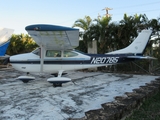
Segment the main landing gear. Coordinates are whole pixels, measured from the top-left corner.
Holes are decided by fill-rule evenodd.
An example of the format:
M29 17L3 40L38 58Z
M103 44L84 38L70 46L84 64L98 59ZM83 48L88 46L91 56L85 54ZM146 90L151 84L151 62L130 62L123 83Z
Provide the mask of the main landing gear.
M21 76L16 79L23 81L21 82L26 83L27 83L32 80L35 80L35 77L29 76Z
M19 76L17 79L22 81L23 83L27 83L32 80L35 80L35 77L31 76L30 77L28 71L26 76Z
M71 81L71 79L70 78L62 77L61 77L63 74L62 75L63 71L64 70L60 70L57 77L54 77L47 79L48 82L53 84L54 87L62 87L62 83L66 83Z
M53 84L53 87L62 87L62 84L65 83L72 81L70 80L72 79L65 77L63 77L61 76L68 73L63 73L63 70L60 70L57 75L57 77L52 77L47 79L48 82ZM19 76L17 79L22 81L23 83L27 83L32 80L35 80L35 77L31 76L30 77L28 72L26 76Z

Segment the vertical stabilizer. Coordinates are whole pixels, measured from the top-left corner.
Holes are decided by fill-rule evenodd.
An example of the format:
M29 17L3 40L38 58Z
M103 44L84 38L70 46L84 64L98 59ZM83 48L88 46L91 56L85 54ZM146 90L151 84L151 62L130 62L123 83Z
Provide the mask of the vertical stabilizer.
M14 31L13 29L4 28L0 28L0 56L4 56L8 47L8 44L9 46L11 36Z
M124 54L129 53L142 54L147 44L149 39L152 32L151 30L142 30L141 34L140 32L137 38L127 47L126 48L111 52L107 53L108 54Z

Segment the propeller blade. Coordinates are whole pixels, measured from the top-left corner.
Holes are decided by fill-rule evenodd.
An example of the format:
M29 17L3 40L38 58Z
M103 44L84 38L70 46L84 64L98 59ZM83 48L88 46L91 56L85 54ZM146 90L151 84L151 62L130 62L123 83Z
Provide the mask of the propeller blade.
M4 59L2 63L4 65L8 65L6 64L10 63L10 57L8 57Z

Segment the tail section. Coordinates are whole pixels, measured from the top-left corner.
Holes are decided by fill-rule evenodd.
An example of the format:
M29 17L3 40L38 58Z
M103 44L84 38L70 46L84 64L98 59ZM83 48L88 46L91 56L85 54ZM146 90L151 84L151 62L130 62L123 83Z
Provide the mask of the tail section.
M0 28L0 56L5 56L6 51L9 45L11 36L14 30L12 29L4 28Z
M152 32L151 30L142 30L141 34L140 32L137 38L127 47L126 48L111 52L107 53L108 54L122 54L131 53L138 54L142 54L148 42L150 36Z

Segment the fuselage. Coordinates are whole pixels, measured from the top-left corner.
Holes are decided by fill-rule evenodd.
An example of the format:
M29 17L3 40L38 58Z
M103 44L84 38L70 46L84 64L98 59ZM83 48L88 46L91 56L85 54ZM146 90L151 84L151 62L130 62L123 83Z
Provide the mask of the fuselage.
M27 72L42 72L41 70L41 66L43 68L43 72L44 72L55 73L61 70L67 71L68 70L76 70L90 68L104 66L122 63L135 60L134 58L132 59L127 59L126 56L133 56L133 54L88 54L82 53L78 51L73 50L71 51L65 51L49 50L45 50L44 53L43 60L43 64L41 64L41 59L40 50L39 48L34 51L30 53L21 54L12 56L10 58L10 62L15 69L20 71Z

